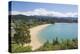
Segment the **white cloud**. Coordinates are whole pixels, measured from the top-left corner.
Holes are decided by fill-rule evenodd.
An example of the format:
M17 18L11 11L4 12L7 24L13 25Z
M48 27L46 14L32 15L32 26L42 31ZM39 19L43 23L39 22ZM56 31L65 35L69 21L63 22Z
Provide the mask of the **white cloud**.
M11 11L11 15L14 15L21 14L21 12L15 11Z
M68 13L64 13L53 11L49 11L45 9L41 8L37 9L35 9L31 11L21 12L17 11L13 11L11 12L13 16L14 15L21 14L29 16L33 15L32 16L34 15L43 16L51 16L64 17L77 17L78 14L76 13L71 13L73 12Z
M76 17L78 16L78 13L66 13L67 16Z

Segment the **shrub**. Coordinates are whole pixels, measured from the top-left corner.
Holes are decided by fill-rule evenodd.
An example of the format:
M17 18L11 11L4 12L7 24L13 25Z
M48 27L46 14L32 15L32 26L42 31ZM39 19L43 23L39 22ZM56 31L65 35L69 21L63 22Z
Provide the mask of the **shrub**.
M12 46L12 53L23 52L28 52L32 51L31 46L26 46L26 47L18 45L19 44L12 44L11 48Z

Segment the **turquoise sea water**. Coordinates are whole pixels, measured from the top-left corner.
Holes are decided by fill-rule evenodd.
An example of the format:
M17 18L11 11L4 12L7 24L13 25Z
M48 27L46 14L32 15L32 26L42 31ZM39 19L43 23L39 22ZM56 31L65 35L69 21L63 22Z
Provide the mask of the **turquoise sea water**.
M54 23L56 24L52 24L48 26L39 32L38 35L40 42L46 42L47 40L51 41L57 37L59 40L66 39L70 39L79 37L78 36L78 24L76 23Z

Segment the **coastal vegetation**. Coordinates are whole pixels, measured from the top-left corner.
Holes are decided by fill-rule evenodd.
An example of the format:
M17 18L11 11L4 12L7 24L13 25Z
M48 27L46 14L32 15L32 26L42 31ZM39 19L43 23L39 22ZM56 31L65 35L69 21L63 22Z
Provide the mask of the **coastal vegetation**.
M16 16L11 16L11 30L14 30L14 32L10 32L15 34L11 35L11 52L14 52L12 53L17 52L29 52L34 50L32 50L32 46L29 45L31 43L31 39L30 30L29 29L39 25L46 24L54 24L58 21L54 18L56 20L53 20L53 18L47 17L45 20L45 17L36 18L39 16L34 17L36 16L30 16L18 15ZM52 43L47 40L42 46L35 50L34 51L43 51L56 50L71 49L77 49L78 47L78 42L77 38L75 38L71 40L67 39L68 40L63 40L59 41L59 40L56 36L55 40L54 38ZM65 20L65 22L73 23L71 22L77 22L77 20L72 20L74 21L68 20L67 21ZM59 21L62 19L59 19L58 22L63 22L64 20L63 21ZM26 44L28 44L27 46L23 46Z
M48 40L44 43L45 44L38 49L34 51L46 51L55 50L59 50L72 49L77 49L78 47L78 40L73 38L72 40L66 39L68 40L65 40L59 41L58 38L55 38L55 41L54 38L52 43L51 44Z
M25 46L25 47L18 44L12 44L12 51L13 53L18 52L30 52L34 51L32 52L37 51L48 51L61 50L73 49L77 49L78 47L78 40L73 38L72 40L68 40L70 39L60 41L57 39L54 40L54 38L52 43L47 40L41 47L33 51L31 46L27 45L29 46Z
M24 52L31 52L32 51L31 47L32 48L31 46L27 46L25 47L15 43L16 44L11 44L12 49L11 47L11 53L15 53Z

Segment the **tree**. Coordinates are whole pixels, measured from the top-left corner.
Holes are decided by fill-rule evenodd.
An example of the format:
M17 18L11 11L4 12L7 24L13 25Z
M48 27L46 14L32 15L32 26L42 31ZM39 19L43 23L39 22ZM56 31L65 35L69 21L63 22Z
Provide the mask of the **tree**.
M53 39L53 45L59 44L59 41L57 37L55 38L57 39Z
M17 23L15 29L16 33L14 35L14 40L17 44L21 44L22 46L26 43L30 43L31 42L30 35L30 30L29 32L28 27L24 21L23 23L19 23L17 26Z
M44 46L47 46L49 43L48 39L44 44Z

